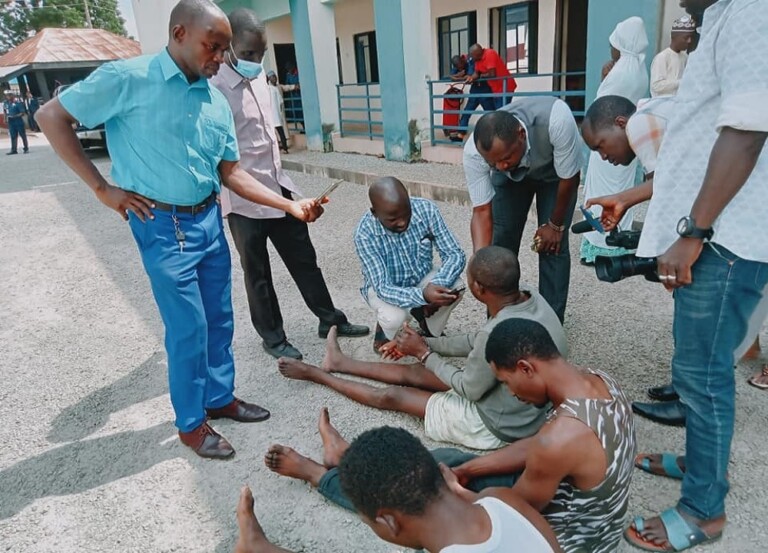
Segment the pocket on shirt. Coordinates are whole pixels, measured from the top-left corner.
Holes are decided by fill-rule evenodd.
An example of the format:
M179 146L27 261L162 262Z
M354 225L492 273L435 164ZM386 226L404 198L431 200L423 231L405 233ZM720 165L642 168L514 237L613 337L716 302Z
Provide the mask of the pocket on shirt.
M433 260L433 253L432 242L429 238L424 238L419 242L418 251L418 258L420 262L425 263L427 262L431 264Z
M219 157L223 154L227 138L227 129L218 123L210 119L204 118L203 121L204 122L202 144L207 153L215 157Z

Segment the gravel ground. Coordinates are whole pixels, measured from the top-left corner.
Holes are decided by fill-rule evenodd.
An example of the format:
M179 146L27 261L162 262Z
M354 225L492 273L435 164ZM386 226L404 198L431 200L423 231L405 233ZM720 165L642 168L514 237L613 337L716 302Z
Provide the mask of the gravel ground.
M257 512L269 536L284 547L307 552L393 552L395 548L378 540L356 517L328 504L305 484L277 477L265 469L261 460L270 443L284 443L316 458L321 452L315 424L320 406L328 406L334 422L348 438L383 423L402 426L424 438L420 422L410 417L365 408L317 386L282 379L251 328L237 256L233 260L238 395L266 405L274 414L268 422L251 426L222 421L216 425L235 445L238 455L230 462L203 461L177 442L168 398L161 323L127 225L97 202L40 139L33 139L30 156L0 157L0 241L0 277L4 291L0 305L0 417L0 547L0 551L47 553L160 552L224 553L232 550L236 534L234 509L240 487L248 482L255 492ZM643 389L668 379L672 301L661 287L636 278L612 285L597 282L591 269L574 264L566 328L574 362L611 371L634 399L643 398ZM738 409L729 501L730 524L722 541L701 551L762 551L768 535L762 522L768 518L766 445L761 428L768 415L766 396L745 384L755 365L737 368ZM335 194L325 216L312 227L312 234L332 296L353 322L373 324L373 318L357 292L360 278L351 238L357 220L367 208L365 189L345 183ZM316 336L316 324L280 262L273 265L289 336L311 362L321 361L324 343ZM647 514L671 506L677 498L678 483L637 472L633 480L630 513ZM684 432L637 420L640 449L682 451ZM451 334L481 325L485 309L469 297L456 310L447 330ZM448 223L469 252L469 208L439 204ZM370 339L344 340L341 347L359 358L370 358ZM520 258L525 282L536 283L537 271L534 255L525 247ZM406 168L359 155L364 170L395 173ZM318 193L329 181L295 173L295 181L308 193ZM406 167L412 178L429 167L419 164ZM97 153L96 163L105 170L110 160Z

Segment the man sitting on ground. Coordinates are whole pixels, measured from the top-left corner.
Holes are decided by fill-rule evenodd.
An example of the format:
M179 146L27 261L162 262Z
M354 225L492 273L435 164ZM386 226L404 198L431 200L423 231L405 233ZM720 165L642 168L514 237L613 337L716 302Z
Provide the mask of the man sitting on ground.
M448 487L437 463L418 439L402 429L383 427L365 432L353 442L339 459L335 459L340 486L361 518L380 538L397 545L437 553L507 553L513 543L517 550L529 553L551 553L560 550L555 535L542 516L509 489L497 489L473 504L465 501ZM274 553L287 551L269 543L253 512L253 498L249 488L244 488L238 507L240 537L234 553ZM311 467L318 474L327 469L291 451L273 456L286 470L293 462Z
M508 319L498 324L491 333L486 349L486 356L498 378L521 400L536 405L551 403L555 406L549 420L535 436L515 442L500 450L480 457L454 449L439 449L432 452L435 459L453 468L454 478L445 470L452 488L473 500L478 498L469 491L460 489L459 483L467 484L470 491L496 494L487 488L510 487L531 506L542 512L556 534L561 547L568 553L606 553L616 551L622 534L636 447L634 425L629 401L612 378L605 373L580 369L561 357L549 333L541 324L527 319ZM342 467L336 468L347 444L333 427L324 410L319 427L324 447L323 466L308 459L288 447L277 445L271 447L265 459L268 468L282 475L307 481L328 499L347 509L353 509L346 490L339 482Z
M447 227L437 207L430 201L419 198L411 199L402 183L393 177L384 177L374 182L369 189L371 208L360 221L355 236L355 247L361 263L364 282L361 291L364 299L376 311L378 323L373 347L378 353L381 346L393 338L403 323L409 319L409 312L418 319L423 330L427 335L440 336L453 309L461 297L457 289L461 284L459 277L464 269L466 258L455 237ZM439 267L433 267L433 249L437 249L443 264Z
M343 355L336 341L335 330L329 333L326 356L321 369L288 358L279 360L279 370L287 377L323 384L354 400L369 406L407 413L424 419L426 435L434 440L448 442L479 450L497 449L513 441L533 435L544 422L546 414L543 409L521 402L510 394L502 383L497 380L485 358L485 348L489 333L499 322L513 317L530 319L542 323L563 356L567 353L567 341L562 327L555 313L537 292L519 289L520 268L515 254L502 247L488 247L478 251L470 261L468 272L469 287L473 295L488 308L490 318L479 332L457 336L425 339L405 326L397 341L398 349L419 359L418 363L410 365L356 361ZM354 375L394 385L384 388L336 377L333 372ZM462 370L447 362L439 355L468 357Z

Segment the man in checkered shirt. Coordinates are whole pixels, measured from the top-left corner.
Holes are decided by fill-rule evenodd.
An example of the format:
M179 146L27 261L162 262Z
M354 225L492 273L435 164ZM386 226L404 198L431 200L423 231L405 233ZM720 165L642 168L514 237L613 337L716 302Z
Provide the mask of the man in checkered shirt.
M462 284L459 278L465 266L466 258L455 237L447 227L436 205L426 199L410 198L403 184L393 177L384 177L373 183L368 191L372 210L364 215L358 226L355 237L356 250L361 262L364 283L360 293L376 313L378 323L373 345L376 350L393 338L400 328L412 315L416 317L427 336L440 336L445 328L449 315L460 299ZM437 249L442 265L434 266L432 252Z

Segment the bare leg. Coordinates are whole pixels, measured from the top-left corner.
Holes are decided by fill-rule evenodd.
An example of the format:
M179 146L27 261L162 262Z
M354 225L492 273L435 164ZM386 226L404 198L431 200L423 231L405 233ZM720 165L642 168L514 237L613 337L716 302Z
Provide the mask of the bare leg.
M409 387L392 386L381 388L340 378L328 373L317 367L289 358L280 358L278 362L279 371L287 378L309 381L326 386L359 403L380 409L406 413L424 419L426 406L432 392Z
M254 499L250 488L246 486L242 490L237 509L237 517L239 529L239 538L235 548L235 553L290 553L288 550L275 546L268 541L261 526L258 521L254 513Z
M294 450L288 447L280 445L272 445L265 457L265 464L269 470L281 475L307 482L316 488L319 484L320 479L327 472L326 468L312 460L299 454Z
M329 416L328 409L324 407L321 411L318 428L323 444L323 465L329 469L338 466L342 455L348 449L349 444L331 424Z
M407 365L392 363L358 361L343 354L337 340L336 330L334 326L329 332L326 345L326 353L321 368L328 373L339 373L357 376L389 384L412 387L435 392L449 391L450 387L446 385L435 375L419 363Z
M742 361L754 360L759 358L761 350L759 339L759 335L755 340L755 341L750 347L747 351L742 357Z

